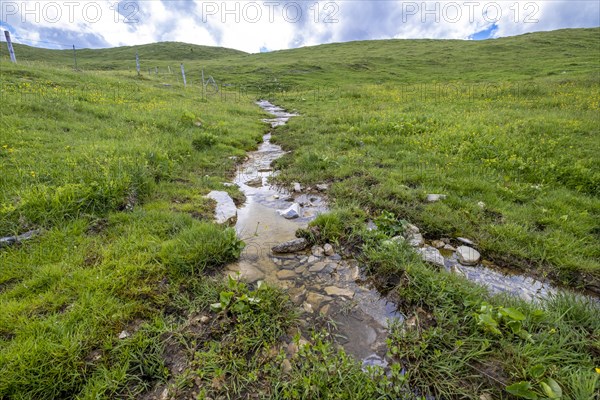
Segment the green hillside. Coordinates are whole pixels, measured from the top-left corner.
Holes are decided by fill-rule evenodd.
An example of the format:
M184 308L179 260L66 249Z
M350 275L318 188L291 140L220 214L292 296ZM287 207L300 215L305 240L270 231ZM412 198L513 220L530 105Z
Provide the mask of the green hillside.
M102 70L128 69L135 68L135 56L137 51L141 63L148 67L153 66L158 61L171 61L173 66L178 66L180 62L197 61L203 61L247 54L241 51L219 47L204 46L175 42L162 42L151 44L102 49L76 49L78 68ZM44 49L14 43L14 50L19 62L43 62L48 65L60 67L73 67L73 49L58 50ZM0 52L1 60L8 60L8 53L5 42Z
M385 40L332 44L259 54L178 43L165 43L97 50L77 50L78 70L73 71L72 50L51 50L15 45L18 64L9 63L4 42L0 54L0 237L35 231L33 238L13 246L0 246L0 399L112 399L116 398L273 399L599 399L600 384L600 168L600 28L551 31L485 41L427 40ZM335 346L336 325L327 315L314 315L317 326L309 326L284 289L222 281L219 274L244 248L232 229L213 224L214 202L204 197L210 190L226 190L239 205L245 200L238 188L229 186L237 162L258 145L267 129L255 100L267 99L300 115L274 130L272 140L290 152L275 162L276 183L290 188L295 181L306 187L327 182L331 212L318 217L307 230L297 232L316 244L332 243L337 251L359 261L366 277L396 304L406 323L389 327L388 369L363 370L360 363ZM419 226L426 240L465 237L474 241L486 264L554 282L566 291L539 303L490 293L460 276L424 262L406 243L390 239L403 232L409 222ZM202 73L215 79L217 87L201 84ZM135 72L135 51L140 55L142 75ZM432 192L447 195L437 202L426 200ZM186 65L187 89L177 67ZM367 229L368 221L375 221L378 230ZM596 299L575 295L584 291Z

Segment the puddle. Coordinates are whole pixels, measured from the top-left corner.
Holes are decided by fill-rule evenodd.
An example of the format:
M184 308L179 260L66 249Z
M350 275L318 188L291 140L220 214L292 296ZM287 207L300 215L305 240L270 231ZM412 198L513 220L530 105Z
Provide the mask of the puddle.
M314 248L303 252L291 254L272 254L271 249L274 245L295 238L295 230L305 226L320 213L327 211L326 199L317 194L290 192L269 184L268 178L275 173L271 167L273 161L285 154L281 147L271 143L271 133L267 133L257 151L250 152L246 161L238 168L234 182L246 196L246 203L237 211L237 221L235 227L239 236L247 245L238 262L228 266L228 271L241 274L243 279L250 282L261 280L286 290L302 311L301 322L306 333L313 327L328 321L330 326L335 326L335 341L349 353L367 364L384 365L387 319L401 319L393 304L380 296L375 289L362 286L358 263L352 260L342 260L338 254L325 255L322 248ZM274 128L284 124L292 117L296 116L266 101L261 101L257 104L275 117L263 120ZM299 204L299 217L287 220L276 211L288 209L294 202Z

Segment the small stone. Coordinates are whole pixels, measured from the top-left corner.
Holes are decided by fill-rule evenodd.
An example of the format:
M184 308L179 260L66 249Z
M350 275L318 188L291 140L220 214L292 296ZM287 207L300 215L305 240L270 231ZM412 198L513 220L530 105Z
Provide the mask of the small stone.
M331 305L327 304L320 308L320 313L324 315L328 315L329 314L330 306Z
M203 316L201 317L200 317L199 321L202 323L206 323L211 319L207 316Z
M302 187L299 182L294 182L293 185L294 192L300 192L302 191Z
M319 246L314 246L311 250L311 254L316 257L323 257L325 252L323 247Z
M282 372L285 374L289 374L292 370L292 366L289 360L288 359L284 359L282 362L281 367Z
M330 298L332 297L327 296L314 292L308 292L305 300L315 308L319 308L323 303L329 302L334 299Z
M473 246L476 244L473 241L467 238L461 237L456 237L457 241L458 241L469 246Z
M324 245L324 251L325 255L330 256L332 256L335 252L333 246L330 244L328 243Z
M406 225L405 232L408 233L414 233L412 234L420 233L420 229L416 226L410 223Z
M444 245L443 249L446 250L450 251L454 251L457 249L455 248L451 245L449 244L445 244L447 245Z
M299 274L303 274L306 270L306 266L299 266L294 269L295 274L296 273Z
M281 280L286 280L294 278L297 274L293 271L289 270L281 270L277 272L277 278Z
M348 289L341 288L334 286L329 286L323 289L325 290L325 291L328 295L333 296L342 296L350 298L354 298L354 293L352 290Z
M305 238L298 238L289 241L278 244L272 247L273 253L291 253L303 250L310 244Z
M313 310L312 305L306 302L305 301L302 305L302 309L303 308L305 312L309 313L313 313Z
M292 288L289 291L290 298L294 304L300 304L303 300L304 295L306 294L306 290L304 284L303 286Z
M390 239L385 240L382 244L386 245L387 246L398 245L401 243L405 242L406 239L402 236L395 236Z
M317 184L316 187L317 190L323 192L328 190L329 186L328 184Z
M424 240L421 234L419 233L414 233L416 234L412 234L407 237L408 244L412 247L419 247L423 246L424 242Z
M460 275L465 276L465 274L457 265L453 265L450 269L450 270L452 273Z
M342 259L341 255L340 255L336 253L337 254L334 254L330 256L329 257L330 260L334 261L338 261Z
M259 177L254 178L249 180L245 182L246 185L252 187L261 187L263 183L262 177L259 176Z
M426 201L432 203L432 202L436 202L438 201L446 198L446 195L442 194L428 194L426 198Z
M320 260L320 258L316 257L312 255L308 257L307 262L309 264L315 263L316 262Z
M439 250L433 247L425 247L417 250L421 255L423 261L442 267L444 267L445 263L444 257L440 254Z
M485 209L486 205L483 201L479 201L477 204L480 209Z
M433 240L431 243L432 246L437 249L443 248L445 245L445 243L443 241L439 240Z
M255 282L261 280L265 278L265 274L260 270L253 265L249 263L244 262L239 264L239 271L233 271L228 275L234 279L239 279L245 282L250 283Z
M309 267L308 271L312 273L318 273L322 271L323 271L328 264L325 262L319 262L317 263L316 263L310 267Z
M476 265L480 259L480 253L476 250L470 247L466 246L459 246L456 251L457 256L460 263L464 265Z
M287 219L292 219L300 217L300 206L298 203L294 203L288 208L284 210L277 210L277 213Z
M279 199L280 197L280 196L276 194L274 195L273 196L274 199Z
M122 340L123 339L125 339L131 336L130 333L125 330L124 330L119 334L118 338Z

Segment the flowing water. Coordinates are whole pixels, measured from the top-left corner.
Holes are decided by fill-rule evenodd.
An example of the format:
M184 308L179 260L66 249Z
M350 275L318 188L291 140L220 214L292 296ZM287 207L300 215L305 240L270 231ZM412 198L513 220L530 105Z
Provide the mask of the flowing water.
M367 364L385 365L387 323L402 319L394 304L383 297L373 288L366 285L356 260L344 260L337 254L325 255L322 248L317 247L298 253L277 255L270 251L275 244L294 239L297 228L304 227L320 213L327 210L326 200L319 194L291 192L269 184L268 178L275 174L271 165L273 161L285 154L281 147L271 143L271 133L267 133L257 151L250 152L247 159L238 169L234 182L246 196L246 202L237 212L236 230L247 245L238 262L228 266L229 273L238 274L247 282L262 280L286 290L294 303L301 307L305 335L312 326L323 326L325 321L333 329L337 343L343 346L346 351ZM546 283L535 279L513 274L503 273L480 264L472 267L459 264L454 252L443 253L446 269L488 287L491 292L508 292L530 301L545 297L558 291ZM266 101L261 101L257 104L275 117L264 120L274 128L284 124L294 115ZM294 202L300 205L299 218L286 219L276 211L288 209Z
M388 319L400 319L393 304L380 296L376 290L356 283L361 281L358 262L343 260L337 253L327 257L319 247L298 253L275 255L270 251L273 245L295 238L296 229L305 226L320 213L328 210L323 196L296 192L289 192L269 184L268 179L273 173L271 163L285 153L280 146L271 143L271 134L267 133L257 151L248 153L248 158L238 169L234 182L246 196L246 203L238 210L236 228L239 236L245 241L246 247L238 262L229 266L229 271L241 274L243 279L251 282L261 280L282 288L288 292L293 300L302 310L302 319L306 328L329 321L330 326L335 326L336 340L349 353L369 364L384 364L386 330ZM275 127L286 123L289 118L295 116L265 101L260 101L258 105L275 117L264 121ZM276 212L291 206L294 202L300 204L300 217L288 220Z

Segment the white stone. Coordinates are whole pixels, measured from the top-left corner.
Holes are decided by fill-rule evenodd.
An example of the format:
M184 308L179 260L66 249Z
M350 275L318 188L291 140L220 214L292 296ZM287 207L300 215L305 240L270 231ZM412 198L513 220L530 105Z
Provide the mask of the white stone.
M424 242L424 240L421 234L419 233L414 233L416 234L412 234L407 237L408 244L412 247L419 247L423 246Z
M300 217L300 206L298 203L294 203L288 208L284 210L277 210L277 213L287 219L292 219Z
M294 182L293 185L294 191L296 192L300 192L302 191L302 187L299 182Z
M467 238L461 237L457 237L456 239L460 242L469 246L473 246L476 244L473 241Z
M130 333L125 330L124 330L119 334L118 338L121 339L125 339L131 336Z
M460 263L464 265L476 265L480 259L480 253L476 250L470 247L466 246L459 246L456 251L457 256Z
M438 201L446 198L446 195L442 194L428 194L426 200L428 202L436 202Z
M439 250L433 247L426 247L417 250L421 255L423 261L442 267L445 265L444 258L440 253Z

